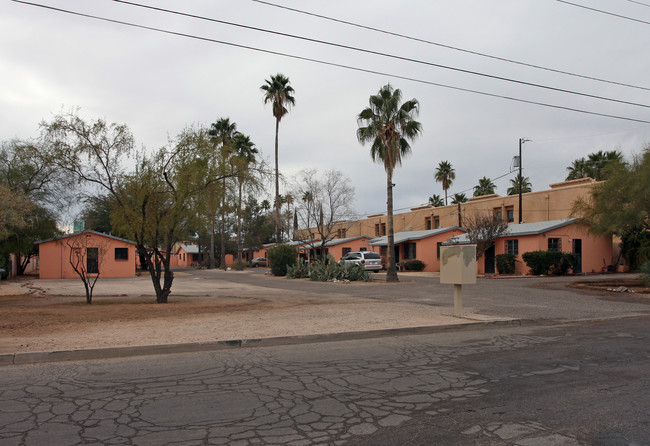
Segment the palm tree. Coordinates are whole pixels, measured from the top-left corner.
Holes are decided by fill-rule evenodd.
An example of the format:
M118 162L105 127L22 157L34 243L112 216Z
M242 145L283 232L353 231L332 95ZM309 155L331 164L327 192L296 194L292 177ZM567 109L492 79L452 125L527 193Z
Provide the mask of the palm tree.
M402 94L401 89L395 89L388 84L380 88L378 94L369 96L369 106L361 111L357 118L358 125L357 138L361 144L371 143L371 157L373 161L383 163L387 176L387 208L388 242L387 251L388 261L387 282L398 282L394 246L393 213L393 187L392 176L395 167L401 165L402 159L411 152L409 140L413 141L421 132L422 128L421 123L415 120L419 111L419 103L415 98L401 104Z
M219 162L221 169L225 169L225 164L232 151L232 142L233 138L237 132L237 125L228 118L221 118L210 126L208 134L215 143L215 151L220 150ZM222 181L221 210L222 214L221 223L221 234L220 265L225 266L225 201L226 179L225 175ZM210 268L215 268L214 241L215 226L216 214L211 217L211 228L209 254Z
M451 204L459 204L464 203L468 201L468 199L464 193L457 193L453 195Z
M241 235L242 229L242 191L244 183L249 173L250 165L256 162L255 156L258 152L254 144L247 135L237 132L232 139L233 149L233 160L236 166L236 176L238 188L237 223L237 239L238 261L241 262L242 256L242 239Z
M276 119L275 138L275 222L276 242L280 243L280 231L279 227L280 215L279 184L278 141L279 125L281 120L288 112L288 108L295 106L294 90L289 84L289 78L279 73L269 79L264 81L267 82L259 88L264 92L264 104L271 102L273 115Z
M516 178L510 179L511 186L507 190L507 195L518 195L519 193L520 175L519 177L519 173ZM522 193L527 193L532 191L532 185L528 177L524 177L521 179L522 189Z
M435 181L442 183L442 186L445 193L445 205L449 204L448 203L448 197L447 192L452 184L455 177L455 171L452 166L448 161L441 161L435 171L434 176Z
M442 197L436 194L435 194L428 198L429 204L430 205L435 207L439 207L444 205L444 201Z
M578 179L583 178L590 176L590 168L588 163L586 159L583 157L573 161L571 166L567 167L568 172L569 172L565 180L566 181Z
M492 180L484 176L483 178L479 179L479 183L476 187L475 185L473 197L488 195L495 193L496 185L492 181Z

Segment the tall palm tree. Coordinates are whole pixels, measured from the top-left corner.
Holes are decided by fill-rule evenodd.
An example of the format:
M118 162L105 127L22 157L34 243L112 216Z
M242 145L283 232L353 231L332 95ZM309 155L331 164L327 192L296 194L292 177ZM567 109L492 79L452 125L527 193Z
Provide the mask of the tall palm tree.
M237 259L241 263L242 255L242 240L241 236L242 228L242 198L243 186L249 173L250 165L256 162L255 156L258 152L254 144L247 135L237 132L232 139L233 149L233 160L235 165L238 190L237 217Z
M434 176L435 181L441 183L445 194L445 205L449 204L448 203L448 190L453 183L453 181L455 178L455 171L452 166L448 161L441 161L435 171Z
M422 131L421 123L415 120L419 111L419 103L415 98L401 104L402 94L401 89L395 89L389 84L380 88L378 94L369 96L369 106L361 111L357 118L358 125L357 138L362 145L371 142L371 157L374 161L383 163L387 176L387 208L388 242L387 250L388 260L387 282L398 282L394 246L393 211L392 177L394 168L401 165L402 159L411 152L409 140L413 141Z
M488 195L495 193L496 185L492 181L492 180L484 176L483 178L479 179L479 183L476 187L475 185L473 197Z
M271 102L273 115L276 119L275 138L275 221L276 242L280 242L280 231L279 227L280 215L279 184L278 141L279 125L282 118L288 113L288 109L295 105L294 90L290 85L289 78L279 73L267 80L265 80L265 84L260 87L264 95L264 104Z
M436 194L435 194L428 198L429 204L430 205L435 207L439 207L444 205L444 201L443 198Z
M232 151L232 141L237 131L237 126L235 122L231 122L229 118L221 118L211 125L208 134L215 144L215 152L219 151L218 161L219 159L220 169L225 169L226 162ZM220 265L225 267L225 217L226 180L225 175L222 181L221 208L221 235L220 258ZM214 241L215 225L216 215L211 217L211 228L209 254L210 268L215 268Z
M518 173L517 177L509 180L511 185L507 190L507 195L518 195L519 192L520 177ZM532 191L532 185L528 177L522 177L521 180L522 189L522 193L527 193Z

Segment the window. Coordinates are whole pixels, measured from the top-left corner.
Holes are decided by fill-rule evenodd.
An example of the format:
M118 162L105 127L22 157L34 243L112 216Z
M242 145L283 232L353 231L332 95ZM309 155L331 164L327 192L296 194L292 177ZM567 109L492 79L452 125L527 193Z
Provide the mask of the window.
M559 238L548 238L548 250L551 251L561 251L561 239Z
M347 247L343 247L342 250L342 252L343 256L344 256L350 252L351 252L351 248Z
M367 251L367 248L363 247L361 248L360 249L361 252Z
M192 261L199 261L199 254L195 253L191 254L192 256Z
M514 208L511 206L510 206L506 208L507 220L508 223L510 223L514 222Z
M428 230L432 229L432 218L430 217L425 217L425 229Z
M403 246L403 258L406 259L416 259L416 243L405 243Z
M128 260L128 248L115 248L115 260Z
M337 229L337 238L345 238L346 236L346 229Z
M440 229L440 221L439 217L434 217L434 228L438 229L439 227Z
M382 223L381 226L381 236L387 235L386 234L386 223Z
M493 212L494 218L502 222L503 216L501 208L494 208Z
M440 259L440 252L442 244L442 242L437 242L437 259Z
M377 237L381 236L380 229L380 224L375 224L375 234Z
M510 240L506 240L506 253L511 254L518 255L518 240L516 239L512 239Z
M87 248L86 258L87 262L87 273L92 274L99 274L99 248Z

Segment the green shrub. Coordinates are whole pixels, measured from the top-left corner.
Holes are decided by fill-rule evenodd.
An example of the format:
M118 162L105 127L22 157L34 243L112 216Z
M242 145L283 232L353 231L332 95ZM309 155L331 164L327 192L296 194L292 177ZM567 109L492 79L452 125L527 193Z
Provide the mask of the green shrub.
M577 254L565 253L558 251L533 251L531 252L527 252L522 255L522 258L530 269L532 275L545 275L550 273L560 275L565 275L577 264Z
M268 250L268 262L270 265L271 273L276 276L283 276L287 275L287 267L296 265L298 258L298 252L294 246L283 244L278 244Z
M573 269L577 263L578 259L577 254L571 253L560 253L559 257L553 264L551 270L552 273L558 275L567 275L570 269Z
M512 254L500 254L496 256L496 263L499 274L515 274L516 255Z
M408 260L410 261L403 262L403 266L406 271L422 271L426 265L425 263L419 260Z
M645 285L650 287L650 260L648 260L641 264L639 271L641 272L642 276L642 281L643 279Z

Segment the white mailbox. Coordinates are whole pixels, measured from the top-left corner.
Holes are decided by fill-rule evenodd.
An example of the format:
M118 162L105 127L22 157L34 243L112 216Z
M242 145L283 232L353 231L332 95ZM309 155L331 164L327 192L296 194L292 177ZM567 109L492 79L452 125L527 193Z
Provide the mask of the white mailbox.
M462 284L476 284L476 245L471 244L469 245L459 245L441 246L441 257L440 283L447 284L454 284L454 316L461 316L463 311L462 302Z

